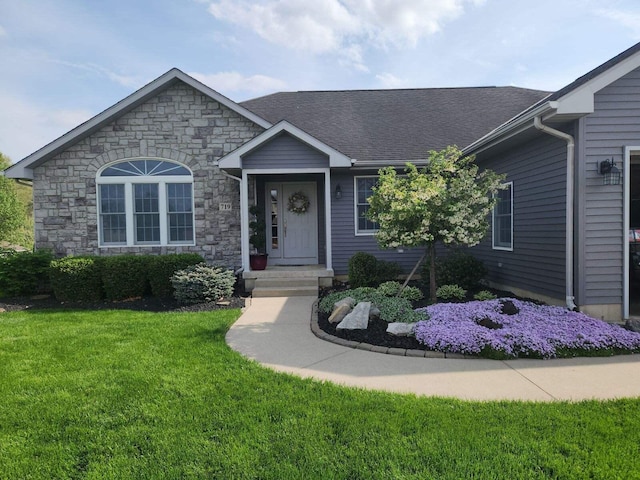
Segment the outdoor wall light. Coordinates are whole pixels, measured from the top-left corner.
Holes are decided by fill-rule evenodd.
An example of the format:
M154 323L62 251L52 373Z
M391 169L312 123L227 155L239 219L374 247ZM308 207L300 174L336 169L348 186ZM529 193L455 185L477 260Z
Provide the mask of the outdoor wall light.
M612 157L611 159L607 159L600 162L599 167L599 172L603 177L603 185L618 185L622 183L622 175L619 169L615 166L615 162Z
M342 190L340 185L338 184L335 189L335 198L337 199L341 199L342 197Z

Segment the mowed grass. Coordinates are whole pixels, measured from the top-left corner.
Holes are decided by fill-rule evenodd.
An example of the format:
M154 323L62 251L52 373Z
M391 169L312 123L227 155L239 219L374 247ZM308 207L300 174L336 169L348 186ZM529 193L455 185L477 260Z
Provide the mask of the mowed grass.
M475 402L396 395L343 388L272 372L239 356L225 345L224 334L240 313L234 310L196 313L145 313L126 311L72 312L25 312L0 314L0 478L75 478L370 479L430 479L640 478L640 400L569 403Z

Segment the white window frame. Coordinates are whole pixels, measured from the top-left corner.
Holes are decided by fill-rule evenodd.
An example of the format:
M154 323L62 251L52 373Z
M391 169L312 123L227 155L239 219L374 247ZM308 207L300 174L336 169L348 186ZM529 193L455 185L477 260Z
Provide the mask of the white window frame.
M355 236L372 236L376 234L380 229L364 230L360 230L359 227L358 196L358 179L368 178L372 178L379 179L379 175L362 175L358 176L354 176L354 191L354 230Z
M514 229L514 198L513 181L502 184L503 186L507 186L510 192L510 246L498 245L496 243L496 239L499 234L496 229L496 209L497 205L493 208L492 215L492 248L495 250L509 251L513 251L514 243L514 235L513 237Z
M99 244L99 248L130 247L186 246L196 246L195 219L195 189L193 185L193 174L189 168L191 175L167 176L123 176L101 177L102 171L116 164L130 161L151 159L175 164L186 167L173 161L161 158L141 158L125 159L110 163L99 170L96 179L96 189L97 203L96 207ZM134 184L146 184L158 184L159 203L160 241L155 243L146 242L138 244L135 240ZM167 184L176 184L174 183L191 184L193 224L193 240L186 242L169 242L168 203ZM126 225L126 242L114 243L104 243L103 232L101 218L101 211L100 186L106 184L124 184Z

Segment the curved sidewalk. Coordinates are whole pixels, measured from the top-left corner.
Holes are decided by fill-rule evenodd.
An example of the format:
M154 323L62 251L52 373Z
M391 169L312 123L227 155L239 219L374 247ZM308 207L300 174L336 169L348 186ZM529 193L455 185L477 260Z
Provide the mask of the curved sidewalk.
M274 298L253 298L250 305L228 332L226 338L228 345L243 355L275 370L348 386L429 396L452 397L470 400L529 400L538 401L604 399L640 396L640 355L630 355L602 358L587 358L544 360L508 360L417 358L376 353L342 346L319 339L310 330L310 320L315 297L278 297Z

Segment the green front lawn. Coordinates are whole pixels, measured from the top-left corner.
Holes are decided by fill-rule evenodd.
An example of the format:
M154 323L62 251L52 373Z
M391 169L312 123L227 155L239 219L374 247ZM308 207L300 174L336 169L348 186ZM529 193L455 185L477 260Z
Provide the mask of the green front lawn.
M126 311L73 312L25 312L0 314L0 478L225 478L306 479L549 478L640 478L640 400L569 403L469 402L360 391L274 373L242 358L226 346L223 335L240 313L236 310L198 313L145 313Z

